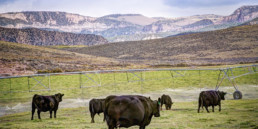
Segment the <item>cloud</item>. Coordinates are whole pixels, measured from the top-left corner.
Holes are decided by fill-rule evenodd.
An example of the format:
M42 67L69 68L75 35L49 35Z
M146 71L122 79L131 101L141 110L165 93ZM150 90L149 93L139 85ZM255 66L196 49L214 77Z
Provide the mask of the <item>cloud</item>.
M223 6L227 6L239 4L243 3L244 4L252 4L257 3L257 0L164 0L163 3L169 6L181 8L186 8L193 7L191 8L206 7L212 7Z
M10 12L31 11L60 11L79 14L86 16L98 17L111 14L126 14L130 13L137 14L141 14L150 17L175 17L188 16L202 14L209 14L228 15L238 8L243 5L251 5L258 4L258 0L0 0L0 13Z
M0 0L0 6L11 3L15 2L17 0Z

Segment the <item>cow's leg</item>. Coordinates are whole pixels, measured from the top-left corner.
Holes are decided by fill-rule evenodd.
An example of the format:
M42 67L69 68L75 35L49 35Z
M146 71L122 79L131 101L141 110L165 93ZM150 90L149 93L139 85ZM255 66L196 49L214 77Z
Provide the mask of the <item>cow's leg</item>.
M31 119L32 121L34 116L35 110L35 106L32 102L32 114Z
M50 112L50 118L52 118L52 110L48 112Z
M201 103L199 99L198 108L198 114L200 111Z
M37 114L38 112L38 119L41 119L40 115L40 111L38 109Z
M214 105L212 105L212 112L214 112Z
M57 110L54 110L54 118L56 118L56 114Z
M95 113L91 113L91 119L92 117L91 123L95 123L94 119Z
M221 111L221 103L219 101L219 111Z
M108 129L114 129L114 126L110 125L109 124Z
M145 129L145 126L140 126L139 129Z
M161 103L160 110L162 110L162 107L163 103Z
M209 113L208 106L205 106L206 111Z

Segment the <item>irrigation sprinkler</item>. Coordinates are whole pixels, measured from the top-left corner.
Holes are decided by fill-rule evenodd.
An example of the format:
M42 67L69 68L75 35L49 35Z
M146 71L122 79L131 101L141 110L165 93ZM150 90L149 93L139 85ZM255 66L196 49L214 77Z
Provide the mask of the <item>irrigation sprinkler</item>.
M243 76L251 74L258 73L256 70L256 69L258 66L258 65L248 65L250 66L245 66L231 67L222 69L218 69L220 70L220 73L219 73L217 82L215 90L219 90L217 89L221 86L220 85L225 78L227 78L231 84L232 84L235 89L235 92L233 94L233 98L236 99L242 99L242 92L239 90L237 85L235 79L240 77ZM236 77L233 73L233 69L236 68L246 68L248 69L247 72L244 73L237 76ZM224 77L220 78L221 74Z

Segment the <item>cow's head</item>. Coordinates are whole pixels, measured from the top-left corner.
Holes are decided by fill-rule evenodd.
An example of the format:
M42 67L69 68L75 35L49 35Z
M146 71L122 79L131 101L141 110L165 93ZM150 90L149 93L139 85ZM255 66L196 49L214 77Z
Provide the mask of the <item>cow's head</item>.
M222 100L225 100L225 96L227 93L222 91L218 91L219 94Z
M58 93L59 94L55 94L55 99L59 102L63 101L62 100L62 96L63 98L64 94Z
M161 100L159 97L158 100L153 101L154 103L154 116L156 117L160 117L160 110Z
M171 108L173 104L173 102L167 106L169 107L167 108L171 109Z

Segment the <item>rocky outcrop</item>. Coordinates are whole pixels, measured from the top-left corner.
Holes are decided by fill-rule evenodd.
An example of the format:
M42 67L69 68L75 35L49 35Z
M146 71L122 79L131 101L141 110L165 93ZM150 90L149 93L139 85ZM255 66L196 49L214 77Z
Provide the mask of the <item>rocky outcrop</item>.
M198 21L192 24L187 25L182 28L187 29L193 29L191 30L202 28L207 26L212 25L214 24L212 20L208 19L203 19L205 20Z
M244 22L255 18L258 17L258 6L256 5L254 6L244 6L240 8L239 8L235 11L234 12L234 13L229 16L226 16L222 18L221 22Z
M21 43L35 45L41 46L56 45L88 45L88 46L100 44L104 44L108 42L106 39L101 36L90 34L79 34L63 32L42 30L34 28L20 29L13 29L0 27L0 40L5 41Z
M240 25L253 25L258 24L258 17L252 20L247 22L246 22Z

